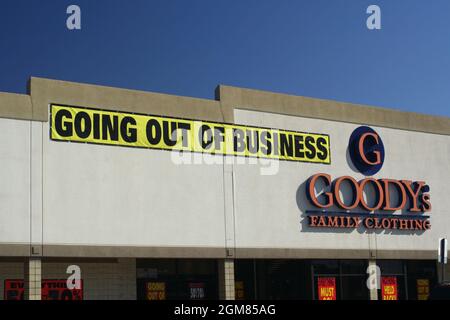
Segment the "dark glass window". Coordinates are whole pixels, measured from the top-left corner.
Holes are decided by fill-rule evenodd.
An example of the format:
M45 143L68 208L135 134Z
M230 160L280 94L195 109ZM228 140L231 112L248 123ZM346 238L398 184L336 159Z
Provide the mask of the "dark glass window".
M138 299L162 299L166 300L181 299L218 299L218 269L217 260L209 259L138 259L136 263L137 265L137 295Z
M314 274L339 274L340 272L339 261L337 260L314 260L313 263L313 269Z
M270 259L272 260L235 260L235 271L236 291L237 295L242 296L246 299L267 299L271 300L284 299L306 300L312 298L311 283L311 275L310 262L305 260Z
M365 276L345 276L345 275L341 277L342 293L342 299L353 300L370 300L370 294L368 289L366 285L367 277Z
M367 270L368 264L367 260L341 260L341 274L346 274L365 275Z
M255 292L255 284L256 272L255 274L256 262L250 259L246 260L235 260L235 292L237 300L247 300L256 299Z
M369 300L370 294L366 284L367 278L367 272L368 260L312 260L312 271L314 275L314 295L315 299L319 299L318 286L319 278L326 276L334 278L336 285L336 299L339 300L361 300L359 299Z
M385 275L397 275L404 274L403 263L403 261L399 260L377 260L377 264L380 268L381 269L381 273Z
M407 261L406 264L407 275L406 273L408 292L408 296L409 300L426 300L432 288L438 283L437 274L437 266L436 261L419 261Z

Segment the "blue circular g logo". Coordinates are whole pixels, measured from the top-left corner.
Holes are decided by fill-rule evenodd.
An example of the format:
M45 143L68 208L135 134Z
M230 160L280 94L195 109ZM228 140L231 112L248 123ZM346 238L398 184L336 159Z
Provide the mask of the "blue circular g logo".
M361 126L354 130L350 137L349 144L349 152L351 160L357 169L364 175L368 176L376 174L382 167L384 162L385 152L383 143L376 131L366 126Z

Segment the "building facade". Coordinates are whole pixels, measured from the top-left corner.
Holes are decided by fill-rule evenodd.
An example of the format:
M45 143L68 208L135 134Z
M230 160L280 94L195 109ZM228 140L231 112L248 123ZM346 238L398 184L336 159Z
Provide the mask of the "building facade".
M437 262L438 239L450 237L450 198L447 193L447 183L450 179L450 119L386 109L224 86L217 87L215 101L37 78L31 78L27 95L0 93L0 182L0 296L4 299L384 299L424 299L431 288L444 276L450 279L450 267L442 271ZM77 289L66 289L68 277L80 274Z

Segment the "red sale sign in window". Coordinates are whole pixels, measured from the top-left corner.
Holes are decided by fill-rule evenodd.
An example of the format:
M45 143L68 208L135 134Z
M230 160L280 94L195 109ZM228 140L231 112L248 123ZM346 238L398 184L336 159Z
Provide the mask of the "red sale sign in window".
M67 280L42 280L42 285L41 296L42 300L83 300L83 282L84 281L80 280L80 289L71 289L67 288ZM4 285L4 300L24 300L24 281L21 279L6 279Z
M336 281L334 277L319 277L318 280L318 294L319 300L336 300Z
M41 294L42 300L83 300L83 282L84 281L80 280L80 289L67 289L67 280L42 280L42 289Z
M24 300L24 281L22 280L16 280L7 279L4 283L4 300Z
M398 295L397 278L395 277L381 277L381 290L382 300L398 300Z

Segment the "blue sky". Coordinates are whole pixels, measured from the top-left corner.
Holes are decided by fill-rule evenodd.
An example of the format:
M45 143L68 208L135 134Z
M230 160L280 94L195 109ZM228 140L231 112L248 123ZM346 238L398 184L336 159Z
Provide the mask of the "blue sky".
M247 0L243 1L223 0L47 0L43 1L21 0L1 0L0 5L0 91L24 93L29 76L35 76L205 98L214 98L214 89L219 84L223 84L328 99L373 105L450 117L450 1L446 0L376 0ZM66 28L66 7L74 3L81 7L83 29L72 32ZM380 5L382 13L382 30L371 31L366 28L366 8L371 4Z

